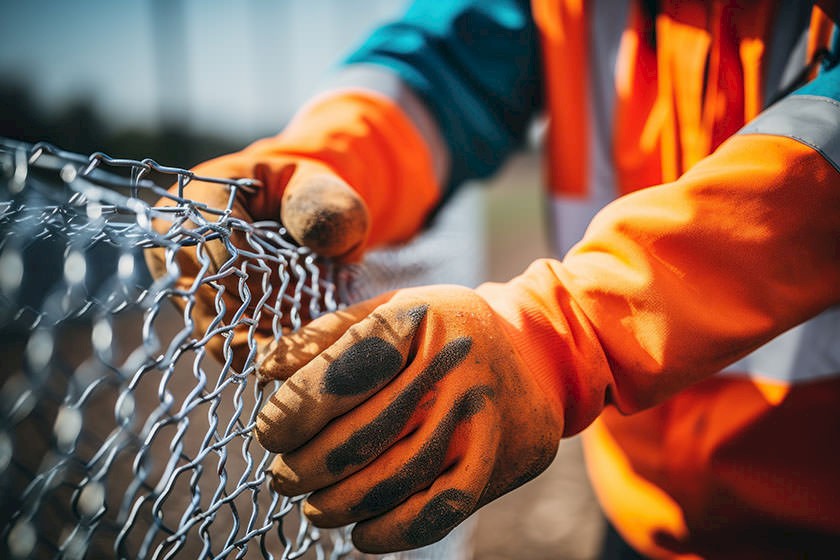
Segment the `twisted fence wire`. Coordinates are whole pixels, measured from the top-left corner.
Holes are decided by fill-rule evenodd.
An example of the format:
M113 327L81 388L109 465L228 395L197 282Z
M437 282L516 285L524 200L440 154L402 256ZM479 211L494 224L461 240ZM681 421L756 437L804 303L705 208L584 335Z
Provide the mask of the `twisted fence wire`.
M255 329L269 320L274 338L349 299L349 274L292 242L279 222L247 222L231 214L236 194L254 188L250 181L195 177L190 171L145 160L115 159L101 153L83 157L46 144L28 145L0 138L0 385L0 526L3 530L0 556L12 558L302 558L337 558L355 555L346 530L318 531L299 514L300 498L284 498L269 490L265 472L271 458L253 439L252 430L263 399L277 388L254 382ZM227 207L211 208L184 197L184 186L197 179L229 192ZM204 333L196 333L191 313L199 289L215 291L218 315ZM177 252L194 249L202 268L191 289L178 288ZM165 249L167 274L152 281L143 262L143 250ZM230 341L233 327L249 329L247 361L235 368ZM211 267L206 249L209 243L222 243L231 258L218 267ZM221 297L227 287L238 286L240 309L228 310ZM216 362L206 345L222 338L223 359ZM170 207L153 206L158 197L169 198ZM180 299L180 311L168 301ZM162 185L178 184L170 193ZM166 231L152 225L168 223Z

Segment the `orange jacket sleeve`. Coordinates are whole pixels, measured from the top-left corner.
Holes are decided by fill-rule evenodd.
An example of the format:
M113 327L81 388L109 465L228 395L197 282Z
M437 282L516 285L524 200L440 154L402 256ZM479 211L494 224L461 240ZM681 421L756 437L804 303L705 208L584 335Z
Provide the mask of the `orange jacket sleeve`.
M587 426L609 402L627 414L653 405L693 383L716 372L767 341L840 300L840 176L830 160L806 143L783 136L763 134L737 134L675 182L632 193L605 208L592 222L583 240L561 261L539 260L508 286L486 285L482 289L506 319L520 350L531 363L532 373L553 393L565 419L565 435L572 435ZM504 297L492 297L497 290L504 290Z

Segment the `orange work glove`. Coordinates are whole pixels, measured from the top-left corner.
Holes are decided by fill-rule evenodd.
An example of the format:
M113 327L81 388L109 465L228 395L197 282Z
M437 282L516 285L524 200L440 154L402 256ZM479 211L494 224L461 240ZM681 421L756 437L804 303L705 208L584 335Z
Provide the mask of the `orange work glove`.
M379 552L424 545L441 537L476 508L533 477L549 463L559 437L575 434L591 423L608 403L627 415L656 404L716 372L785 331L840 302L840 191L836 166L804 142L762 134L737 134L675 182L629 194L602 210L563 261L539 260L508 284L484 284L475 291L450 286L403 290L317 320L294 335L282 337L257 370L265 378L288 379L258 414L255 434L266 448L281 453L271 467L276 488L285 495L312 492L303 510L320 526L357 522L353 538L360 549ZM595 467L606 477L633 468L624 455L633 444L641 457L648 442L624 438L621 450L609 434L601 444L604 461ZM619 512L625 507L618 498L610 504Z
M239 191L233 209L233 215L246 221L280 220L295 240L323 256L346 262L359 261L367 247L402 242L418 231L439 198L431 155L420 133L397 105L376 93L346 91L321 97L303 109L280 135L256 142L241 151L200 164L192 170L198 176L231 179L256 179L259 183L251 193ZM251 319L263 290L263 274L255 273L247 281L253 299L243 315L239 275L228 275L216 281L225 288L222 299L226 309L222 324L217 323L217 290L204 284L196 293L196 303L190 311L197 336L202 337L210 326L221 327L235 323L231 343L236 369L242 367L253 348L249 343L249 326L240 319ZM180 272L174 289L189 291L199 274L214 274L232 255L223 242L214 241L205 245L212 266L205 272L194 248L181 248L175 258ZM228 187L195 180L185 186L183 197L216 209L225 209L230 195ZM157 249L146 252L150 272L157 278L167 273L165 250ZM255 339L259 346L272 338L271 313L261 313ZM208 347L218 359L224 359L225 337L215 336L208 341ZM231 241L236 248L249 248L242 234L234 234ZM166 232L172 224L159 218L153 225L159 232ZM276 270L272 272L269 284L275 287L282 285ZM158 204L169 207L175 203L164 197ZM183 308L187 300L174 298ZM234 266L242 267L241 258ZM177 193L177 185L170 192Z
M365 204L353 189L321 163L296 158L264 157L265 147L270 147L270 141L262 141L238 153L221 157L199 165L192 170L198 176L218 178L253 178L261 182L251 193L239 188L233 207L233 215L248 222L280 218L293 238L325 256L348 261L359 259L369 230L369 218ZM233 262L233 268L240 269L246 264L247 284L252 299L242 314L241 309L245 303L238 274L229 274L216 279L224 288L222 299L225 305L224 324L236 324L230 341L235 369L242 369L250 353L249 336L250 325L233 317L238 314L243 319L253 319L263 292L263 274L254 266L248 267L243 256ZM228 246L218 239L206 243L203 248L212 265L205 271L195 247L182 246L174 256L179 273L172 288L188 293L198 277L216 274L233 256ZM196 305L190 310L196 336L202 339L219 314L216 304L217 289L203 283L195 293ZM217 210L226 209L230 196L229 188L224 185L192 180L184 189L183 196ZM156 248L146 252L146 261L153 276L157 278L167 273L165 248ZM258 346L271 340L273 313L260 313L256 341ZM212 336L207 343L208 349L223 362L226 337ZM244 232L234 230L229 241L239 250L254 252L246 240ZM159 218L152 223L157 232L166 233L172 224ZM282 285L278 270L272 266L269 284L275 288ZM173 300L182 310L188 300L176 296ZM173 206L175 201L163 197L158 206ZM205 213L205 218L212 222L219 218ZM282 318L286 327L289 318L288 314ZM169 191L177 194L177 185Z
M275 490L289 496L311 492L303 511L317 527L336 527L356 522L352 539L359 549L373 554L418 547L437 541L483 505L535 477L551 463L564 430L562 410L552 392L526 362L508 322L482 295L483 290L507 292L508 286L489 285L476 291L456 286L434 286L397 291L317 319L297 333L280 339L257 370L263 380L288 378L262 410L255 425L258 441L269 450L280 453L270 467Z

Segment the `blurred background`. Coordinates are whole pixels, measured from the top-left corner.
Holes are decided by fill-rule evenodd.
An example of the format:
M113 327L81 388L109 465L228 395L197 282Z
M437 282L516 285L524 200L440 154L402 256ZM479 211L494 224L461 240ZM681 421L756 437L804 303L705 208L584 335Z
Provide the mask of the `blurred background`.
M407 0L238 0L146 0L124 1L0 0L0 136L32 142L47 141L65 149L82 153L101 151L113 156L154 159L160 163L185 167L239 148L256 138L277 133L296 110L318 87L332 66L377 24L399 15ZM603 526L583 469L579 440L565 440L552 467L537 480L481 510L473 535L474 557L481 559L534 558L587 559L596 557ZM467 185L483 236L473 255L480 279L506 280L521 271L535 258L549 255L540 189L540 149L532 147L511 160L497 176L482 185Z

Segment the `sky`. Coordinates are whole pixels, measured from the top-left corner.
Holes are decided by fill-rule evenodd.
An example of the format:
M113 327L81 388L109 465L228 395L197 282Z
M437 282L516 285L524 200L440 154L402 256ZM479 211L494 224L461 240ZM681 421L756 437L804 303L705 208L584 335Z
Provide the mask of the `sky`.
M72 101L89 97L108 123L117 128L123 126L155 127L167 115L196 130L241 136L256 136L278 130L317 87L332 65L377 24L399 15L406 5L404 0L0 0L0 81L30 86L38 103L51 112Z

